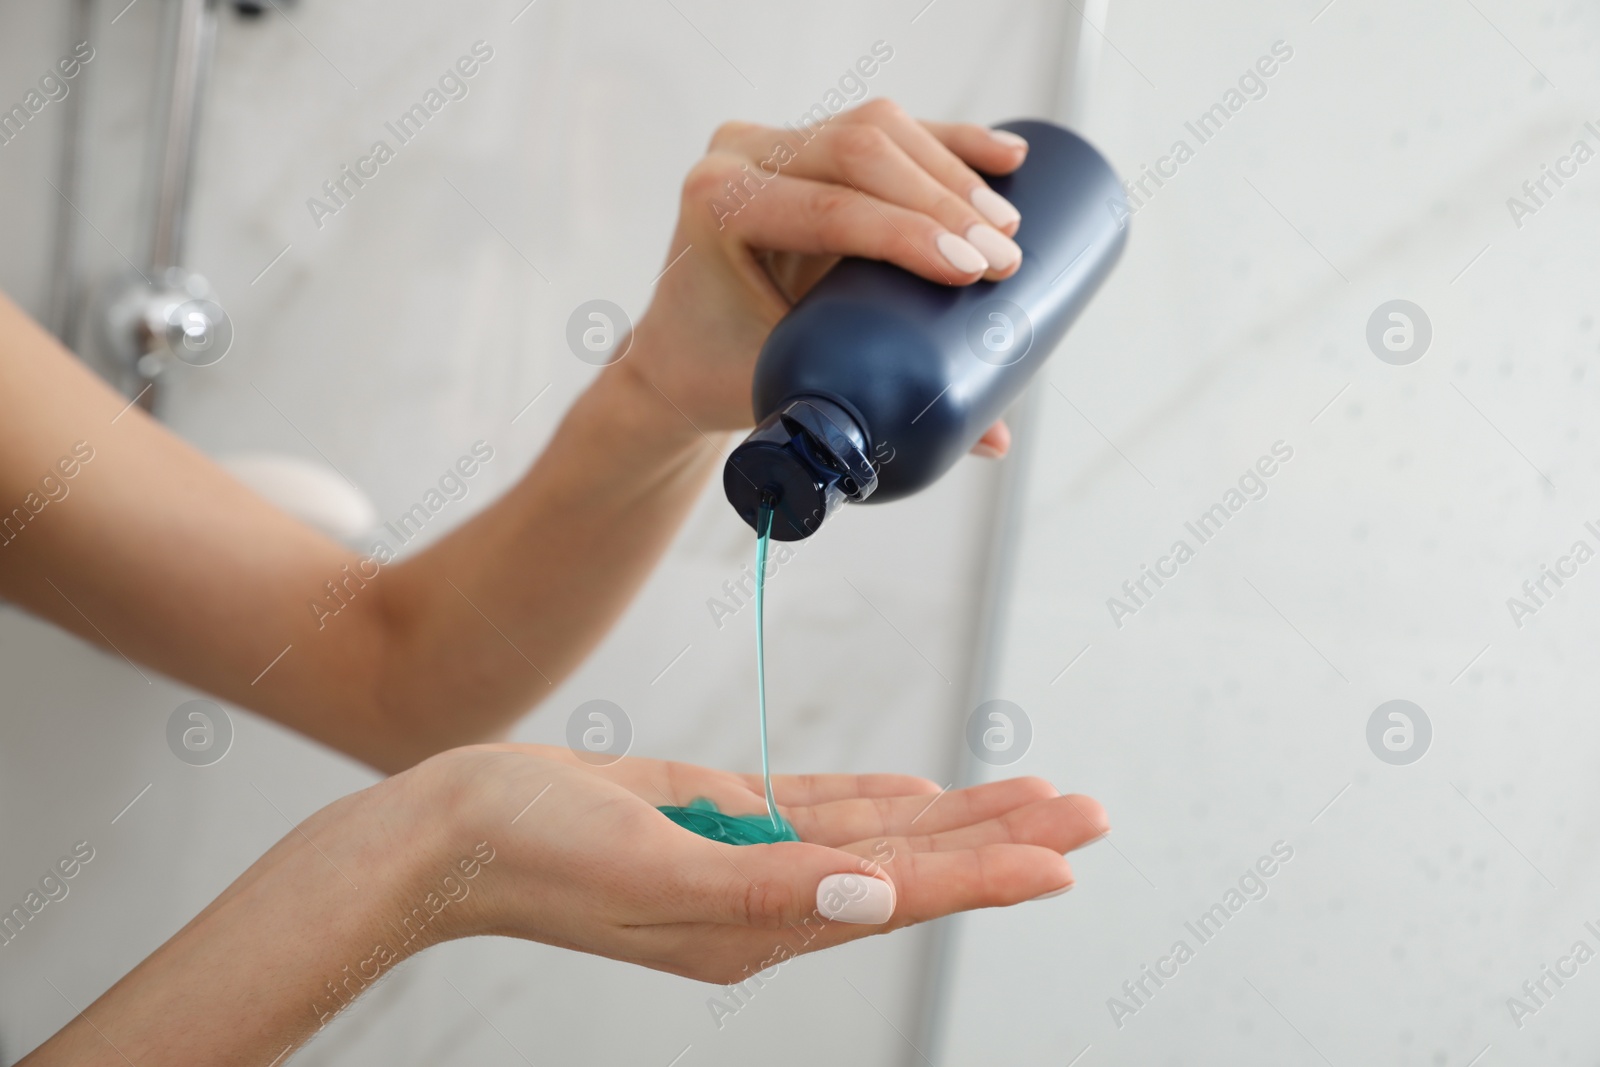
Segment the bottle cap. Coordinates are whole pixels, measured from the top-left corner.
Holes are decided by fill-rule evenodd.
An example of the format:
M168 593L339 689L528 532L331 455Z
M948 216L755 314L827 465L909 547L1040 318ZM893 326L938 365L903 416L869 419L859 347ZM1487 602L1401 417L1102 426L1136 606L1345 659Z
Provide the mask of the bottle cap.
M821 397L805 396L789 400L765 419L730 455L724 467L724 488L727 498L741 517L755 529L758 508L766 494L774 506L771 536L777 541L796 541L810 536L843 501L863 502L877 487L877 472L868 457L869 445L861 426L839 405Z

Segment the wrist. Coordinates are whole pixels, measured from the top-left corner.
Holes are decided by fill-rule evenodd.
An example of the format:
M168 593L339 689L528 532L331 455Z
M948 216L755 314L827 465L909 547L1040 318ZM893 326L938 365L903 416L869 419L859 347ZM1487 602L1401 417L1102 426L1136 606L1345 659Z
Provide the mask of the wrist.
M465 814L458 792L446 776L434 773L440 757L435 757L356 795L368 809L354 813L350 826L363 837L380 885L366 908L365 918L377 924L396 962L436 943L480 934L488 923L482 904L482 875L497 857L496 847Z
M727 431L712 428L693 414L693 397L672 396L652 372L652 365L660 361L652 359L648 341L636 333L632 348L623 359L606 367L589 388L585 398L596 403L622 434L658 454L672 456L701 452L720 454L728 436Z
M328 1024L385 974L423 948L456 935L443 915L453 904L434 909L426 894L439 881L451 838L437 819L429 819L406 784L391 779L326 806L296 826L196 918L94 1003L92 1025L70 1024L50 1042L41 1063L164 1062L179 1063L264 1062L278 1058Z

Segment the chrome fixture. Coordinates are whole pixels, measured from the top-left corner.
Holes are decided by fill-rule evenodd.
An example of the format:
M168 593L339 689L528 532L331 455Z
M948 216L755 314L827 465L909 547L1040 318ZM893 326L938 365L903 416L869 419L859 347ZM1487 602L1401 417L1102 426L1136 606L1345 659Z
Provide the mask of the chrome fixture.
M115 386L147 412L156 413L163 376L178 362L203 367L221 360L233 342L233 325L207 280L184 265L199 120L213 55L218 0L167 0L164 12L168 32L162 68L170 72L156 113L160 136L152 152L153 206L145 265L107 279L89 315L96 364ZM374 505L358 488L324 465L294 456L237 452L214 457L232 475L274 505L347 544L358 546L379 521ZM235 0L234 9L243 17L257 16L290 0L269 0L264 4Z
M215 0L169 0L167 52L164 121L154 166L154 202L146 267L114 280L97 306L102 349L113 382L147 411L154 411L161 375L177 360L199 366L217 362L232 342L232 325L206 279L183 267L200 112L212 60L216 25Z

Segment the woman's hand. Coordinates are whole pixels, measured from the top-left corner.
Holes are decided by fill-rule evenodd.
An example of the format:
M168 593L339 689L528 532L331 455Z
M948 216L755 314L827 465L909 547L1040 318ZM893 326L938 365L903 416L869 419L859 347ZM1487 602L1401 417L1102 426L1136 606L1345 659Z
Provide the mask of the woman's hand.
M771 969L799 954L965 909L1010 904L1061 891L1073 883L1063 854L1106 833L1105 813L1088 797L1061 796L1039 779L1019 779L948 792L923 779L890 775L779 778L773 782L785 813L805 842L736 847L714 843L677 826L654 809L707 797L733 813L764 811L759 779L671 763L629 758L605 769L588 766L564 749L508 744L451 750L322 809L293 829L192 921L22 1062L29 1067L280 1062L409 956L443 940L481 934L511 935L606 956L706 981L732 983Z
M683 184L679 221L655 297L637 327L633 349L623 361L657 388L704 434L750 426L750 383L755 356L778 318L842 255L886 260L940 284L958 285L1007 277L1019 268L1022 252L1010 239L1021 219L1015 208L989 188L979 173L1006 174L1022 164L1028 146L1020 137L972 124L919 123L891 102L880 98L803 133L743 123L724 124ZM999 423L974 451L998 456L1010 440Z
M896 775L778 777L773 786L781 808L803 842L742 846L714 843L674 824L655 809L707 797L728 813L764 813L760 778L632 757L603 768L586 765L565 749L509 744L460 749L437 756L400 777L442 801L451 840L489 841L497 856L479 878L469 905L451 918L451 935L502 934L573 948L706 981L734 982L792 956L960 911L1017 903L1070 888L1073 874L1062 854L1101 837L1108 827L1100 804L1084 796L1062 796L1040 779L1017 779L946 792L928 780Z

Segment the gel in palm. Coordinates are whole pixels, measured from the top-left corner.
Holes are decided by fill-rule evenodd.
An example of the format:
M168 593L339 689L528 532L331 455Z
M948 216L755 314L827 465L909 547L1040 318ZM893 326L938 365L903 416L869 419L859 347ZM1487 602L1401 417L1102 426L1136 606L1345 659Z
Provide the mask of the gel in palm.
M764 665L764 590L773 516L772 502L763 500L758 516L755 597L757 685L762 775L767 811L765 815L736 815L723 812L710 799L698 798L685 807L663 807L659 809L675 823L712 840L735 845L758 844L800 840L798 835L779 812L772 789L769 754L767 705Z

